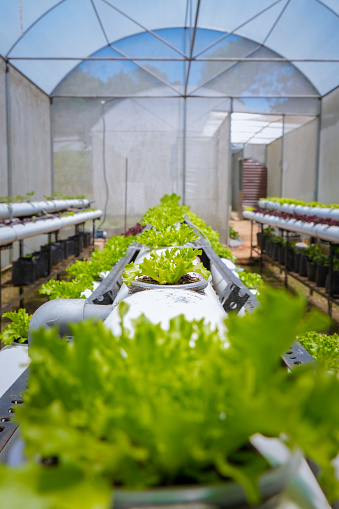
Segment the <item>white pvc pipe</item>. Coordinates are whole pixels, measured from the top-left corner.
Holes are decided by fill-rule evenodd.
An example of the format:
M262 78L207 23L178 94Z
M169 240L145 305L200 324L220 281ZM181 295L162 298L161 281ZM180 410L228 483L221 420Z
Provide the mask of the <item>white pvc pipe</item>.
M102 215L102 211L98 209L99 210L84 212L80 212L73 215L69 215L56 218L44 219L40 219L36 221L29 222L22 224L18 224L11 226L0 227L0 246L7 245L12 243L17 240L22 240L22 239L59 230L66 227L83 223L88 220L92 220L100 218Z
M33 216L45 211L46 212L55 212L65 210L69 208L81 208L88 207L90 202L86 199L66 199L62 200L50 200L46 201L24 202L8 204L0 203L0 219L15 217Z
M292 231L331 242L335 243L339 243L339 226L331 226L304 222L293 219L285 220L268 214L256 213L249 211L243 211L243 217L261 223L276 227L285 230Z
M203 293L195 292L191 290L184 290L179 288L161 288L157 289L153 289L130 294L127 291L123 296L123 300L130 306L124 318L124 326L133 332L133 320L144 314L154 325L160 323L163 328L168 329L170 320L175 317L181 314L188 320L200 320L204 318L206 323L209 323L212 329L218 328L222 333L225 329L224 321L227 316L212 287ZM117 298L113 304L115 306L113 310L103 323L112 330L114 334L119 334L121 330L120 325L120 316L116 304L120 299Z
M275 210L284 212L292 214L294 213L304 215L313 215L318 217L339 220L339 208L321 207L312 207L304 205L295 205L286 203L282 204L269 200L261 199L258 203L258 207L270 210Z
M4 347L0 352L0 397L4 394L28 366L30 361L28 354L28 349L27 345L13 344Z

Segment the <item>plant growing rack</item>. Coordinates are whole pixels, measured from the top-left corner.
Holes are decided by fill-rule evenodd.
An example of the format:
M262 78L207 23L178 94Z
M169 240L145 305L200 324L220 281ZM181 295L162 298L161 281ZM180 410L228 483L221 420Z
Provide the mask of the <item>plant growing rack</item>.
M251 221L251 257L253 252L257 253L259 260L259 272L262 273L262 264L264 260L280 268L284 273L284 286L288 288L288 276L300 282L310 290L310 295L314 292L327 299L327 313L332 317L332 304L339 305L339 298L335 297L332 290L333 274L333 262L335 246L338 246L339 242L335 235L331 235L328 229L322 232L318 230L315 236L329 245L329 291L322 290L313 283L309 282L307 277L303 277L293 271L288 269L288 254L289 244L288 246L289 233L296 233L305 234L306 230L302 226L289 224L283 221L276 221L268 216L254 212L244 211L243 216ZM253 227L255 223L259 225L260 233L263 234L263 226L266 224L277 228L282 236L286 240L285 247L285 252L284 265L274 260L264 252L261 245L254 244L253 237ZM312 229L308 226L308 235L312 238ZM327 227L330 228L339 228L337 227Z

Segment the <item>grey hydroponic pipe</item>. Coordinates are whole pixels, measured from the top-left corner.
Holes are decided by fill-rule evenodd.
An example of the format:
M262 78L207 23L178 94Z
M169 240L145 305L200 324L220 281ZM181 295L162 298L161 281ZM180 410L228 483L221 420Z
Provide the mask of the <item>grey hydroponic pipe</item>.
M49 200L45 201L23 202L8 204L4 203L0 203L0 219L4 219L14 217L23 217L36 215L42 212L56 212L69 209L70 208L76 208L81 209L89 206L90 202L86 199L64 199L62 200Z
M57 327L60 335L65 336L72 335L68 323L77 323L87 319L105 320L113 309L113 305L101 305L89 303L86 299L54 299L45 303L37 309L30 320L28 336L28 341L30 345L32 341L32 332L40 328Z
M17 224L10 226L0 226L0 246L8 245L17 240L52 232L57 231L63 228L83 223L88 220L99 219L102 215L102 211L98 209L93 211L75 213L74 215L68 215L54 218L42 219L21 224Z

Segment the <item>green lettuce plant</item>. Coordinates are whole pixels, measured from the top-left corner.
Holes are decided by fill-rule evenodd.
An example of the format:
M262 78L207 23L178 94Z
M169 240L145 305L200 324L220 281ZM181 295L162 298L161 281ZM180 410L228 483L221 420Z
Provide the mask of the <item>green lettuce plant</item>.
M49 195L43 195L45 199L45 200L50 201L48 200L63 199L84 199L87 197L84 195L70 195L61 193L57 193L55 192Z
M14 196L0 196L0 203L5 203L10 204L8 203L26 202L30 202L31 198L34 194L34 191L32 191L25 194L27 195L24 196L20 195Z
M28 338L28 329L30 321L32 315L27 313L25 308L21 308L15 311L3 313L2 317L10 319L11 321L0 333L0 340L6 345L13 343L11 342L24 343Z
M331 370L339 374L339 335L335 333L332 335L320 334L314 331L311 331L299 336L297 338L301 345L320 363L324 365L326 369Z
M183 222L186 213L189 209L189 207L185 205L179 205L180 197L174 193L171 195L166 194L162 197L158 206L149 209L145 214L141 223L143 225L149 224L158 230L164 230L170 226Z
M192 228L185 224L181 224L178 228L171 226L168 227L164 230L159 231L152 228L147 230L146 230L136 237L136 241L146 246L154 247L155 248L159 247L172 246L183 246L188 243L193 243L199 236L194 232Z
M55 280L51 279L40 287L39 293L48 296L50 300L59 299L57 298L71 299L84 298L86 297L81 295L84 290L88 289L92 289L93 285L93 281L90 277L86 277L79 279L74 279L70 281L62 280Z
M332 204L325 204L321 202L313 201L308 202L301 200L292 199L281 197L269 197L267 198L261 198L264 200L275 202L280 204L299 205L311 207L332 208L339 208L339 204L334 203Z
M180 207L180 201L181 197L175 193L170 194L172 195L166 194L160 199L160 206L163 207L168 207L175 208Z
M189 272L195 272L200 274L207 280L211 273L205 268L201 262L194 264L197 257L202 254L201 250L186 248L180 249L174 248L168 249L159 254L154 251L150 253L149 258L145 258L140 264L131 263L126 266L122 277L124 282L129 286L137 277L144 276L148 276L159 282L160 285L173 284L179 281L183 275Z
M231 226L229 226L229 237L232 239L238 239L239 237L239 233Z
M310 244L306 249L305 247L304 253L311 262L317 263L321 262L322 258L324 260L328 258L325 249L319 244L317 244L313 243L315 244Z
M58 298L86 298L81 295L84 290L93 288L93 282L99 278L100 274L112 270L112 268L125 254L130 243L134 241L135 237L114 236L106 242L103 252L95 249L89 260L77 260L66 269L68 279L60 281L51 279L40 287L39 293L49 296L50 300Z
M150 224L158 230L165 230L169 226L171 226L177 223L183 223L185 214L181 207L174 208L166 207L154 207L156 208L151 208L144 214L144 218L141 222L142 225Z
M143 315L134 321L134 333L123 327L120 335L116 336L102 324L90 322L74 324L72 328L73 343L60 340L55 329L35 331L30 352L31 359L29 389L24 396L25 404L15 409L29 462L21 467L0 466L0 491L10 509L18 509L24 506L42 509L66 508L103 509L111 508L111 493L115 486L131 489L138 489L179 484L219 484L231 478L243 486L251 503L259 503L258 476L268 468L263 458L244 448L254 433L280 438L291 448L297 446L320 466L322 486L334 500L339 494L338 484L331 461L336 456L339 445L338 425L339 419L339 379L320 367L315 373L312 366L298 367L291 373L282 367L280 355L289 348L295 337L310 328L314 329L315 318L305 316L305 301L300 297L293 297L277 290L266 290L263 294L262 306L245 317L229 316L226 323L227 339L200 320L191 322L180 316L172 319L167 330L151 323ZM329 324L322 321L321 329ZM127 309L120 309L121 317Z
M233 255L230 249L222 245L220 241L220 234L210 226L207 226L204 220L199 216L191 211L188 211L186 214L188 218L198 229L214 250L218 256L235 261L237 257Z
M263 230L264 235L268 236L272 236L273 232L274 234L275 229L274 227L268 226Z
M243 271L238 273L240 279L248 289L257 289L261 287L264 283L264 282L260 274Z

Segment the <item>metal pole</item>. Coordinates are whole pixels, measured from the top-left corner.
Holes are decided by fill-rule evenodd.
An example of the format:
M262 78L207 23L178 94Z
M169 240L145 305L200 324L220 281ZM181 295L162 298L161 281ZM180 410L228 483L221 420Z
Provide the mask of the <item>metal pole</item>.
M288 232L286 231L285 233L283 230L282 236L283 234L283 239L285 235L285 239L284 256L285 269L284 272L284 285L287 289L288 287L288 259L289 241Z
M6 109L6 124L7 158L7 193L9 197L13 195L12 182L12 149L11 126L11 117L10 94L10 82L9 65L7 61L6 63L5 85ZM9 262L12 263L13 259L13 248L11 248L9 255Z
M92 222L92 242L91 242L94 246L95 240L95 219L93 219Z
M126 233L127 229L127 209L128 191L128 160L126 157L125 162L125 200L124 219L124 230Z
M318 119L318 123L317 144L317 154L316 167L315 184L314 197L314 201L318 201L319 197L319 192L320 170L320 145L321 137L322 115L322 100L320 100L320 104L319 109L320 109Z
M23 242L21 239L19 242L19 257L22 258L23 256ZM20 302L20 307L23 308L24 306L24 301L21 297ZM21 285L19 288L19 294L22 295L23 293L23 288Z
M264 238L264 234L263 223L260 223L261 241L260 247L259 266L259 272L260 276L262 274L263 264L263 254Z
M283 114L282 119L282 134L281 153L281 166L280 185L280 197L283 197L284 189L284 146L285 126L285 114Z
M182 197L182 201L183 205L186 204L186 153L187 131L187 99L188 98L184 97L183 116L183 155L182 153L183 159L183 184Z
M1 287L2 282L1 284L2 267L1 252L1 247L0 250L0 329L1 331L1 326L2 314L1 310L2 306L2 302ZM1 349L1 344L0 347Z
M52 270L53 263L52 256L52 240L51 233L48 233L48 274L50 274Z
M227 167L226 192L226 215L225 219L226 225L226 243L229 239L229 228L230 214L231 206L230 208L232 197L232 152L231 150L232 134L231 130L232 126L232 122L231 122L233 110L233 99L231 99L230 110L228 117L229 118L228 127L228 141L227 139L228 147Z
M12 196L13 192L12 185L12 150L11 127L11 118L10 95L10 81L9 66L7 62L6 65L5 85L6 91L6 126L7 148L7 185L8 189L7 190L8 196Z
M50 114L50 141L51 145L50 149L51 153L51 190L52 196L55 191L54 172L54 142L52 114L53 100L52 96L51 98L50 96L50 110L49 108Z
M332 281L333 275L333 267L334 249L335 245L331 242L330 241L329 261L329 278L328 299L328 313L331 318L332 316L332 302L331 300L333 292L333 279Z

